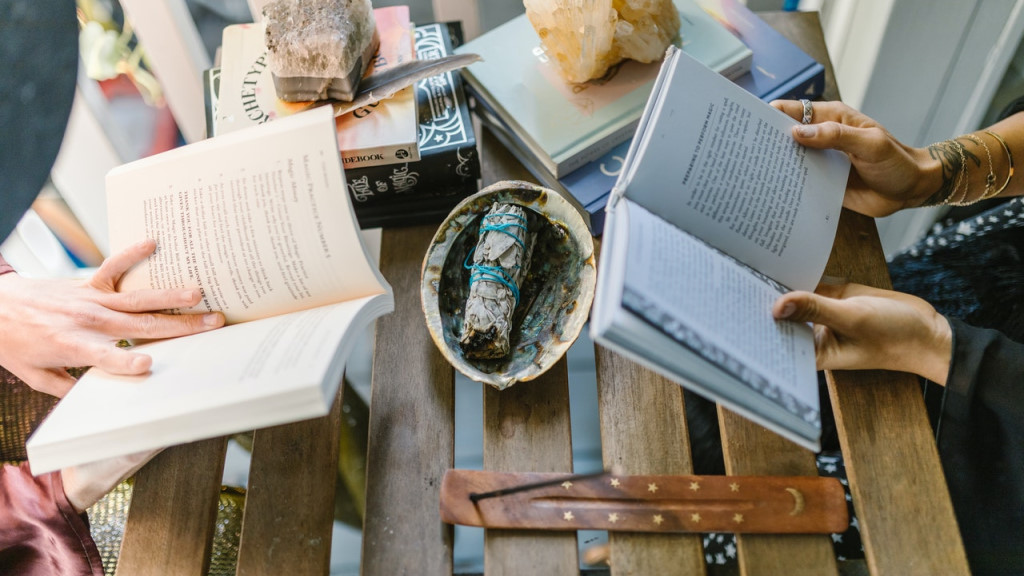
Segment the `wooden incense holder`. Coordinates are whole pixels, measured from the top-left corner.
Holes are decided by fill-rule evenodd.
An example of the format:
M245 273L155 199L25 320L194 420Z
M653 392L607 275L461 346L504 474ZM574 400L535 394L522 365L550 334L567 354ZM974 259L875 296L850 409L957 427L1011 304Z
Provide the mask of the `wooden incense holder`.
M596 474L579 476L551 473L507 473L453 469L446 472L442 481L440 504L442 520L448 523L503 529L576 530L585 529L642 532L824 533L844 532L848 525L848 514L844 491L837 479L820 477L634 475Z

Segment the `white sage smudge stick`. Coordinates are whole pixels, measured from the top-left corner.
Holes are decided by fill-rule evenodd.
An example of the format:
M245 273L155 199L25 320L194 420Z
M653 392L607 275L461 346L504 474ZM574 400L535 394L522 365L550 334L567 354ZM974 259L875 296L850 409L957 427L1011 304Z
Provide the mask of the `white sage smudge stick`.
M503 358L509 354L512 317L518 302L521 283L527 274L534 238L528 233L526 210L518 205L495 203L482 218L477 246L464 264L471 270L469 295L466 302L462 336L459 343L468 359L488 359Z

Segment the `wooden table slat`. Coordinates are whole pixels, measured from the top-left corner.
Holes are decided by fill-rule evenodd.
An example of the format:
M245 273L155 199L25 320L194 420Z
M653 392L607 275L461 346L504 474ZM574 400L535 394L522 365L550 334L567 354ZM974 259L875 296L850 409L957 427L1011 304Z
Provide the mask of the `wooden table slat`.
M600 346L595 346L602 454L605 467L624 474L693 474L682 389L679 385L631 361ZM611 532L609 537L612 576L632 574L694 575L706 572L701 536L694 534L636 534Z
M916 378L909 375L898 377L891 373L876 372L860 373L831 373L829 382L842 448L869 568L874 575L966 575L970 573L946 484Z
M516 472L572 472L572 456L567 363L564 357L549 370L535 380L519 383L501 392L484 384L484 445L483 466L485 470ZM571 574L578 571L579 564L576 532L486 530L484 548L485 573L489 576L548 574Z
M829 390L868 564L873 575L970 574L965 553L917 379L913 376L878 371L828 372ZM844 210L827 274L886 289L891 287L873 219ZM864 251L876 256L868 259Z
M288 574L327 574L329 570L339 447L341 392L340 388L329 414L324 417L258 430L254 432L252 457L236 573L241 576Z
M224 437L167 448L136 473L132 498L119 557L116 574L134 576L196 576L207 574L227 443Z
M373 363L367 467L366 517L364 523L361 570L363 574L397 576L426 574L439 575L452 573L452 527L441 524L439 516L441 477L454 464L454 373L431 339L422 314L419 292L421 263L436 226L422 226L410 228L383 230L380 269L395 291L395 312L378 320Z
M551 472L572 472L571 437L569 420L567 367L564 358L546 373L534 381L519 383L501 392L484 385L484 468L489 470ZM486 530L485 535L485 573L491 576L506 574L567 574L579 569L576 533L493 530ZM481 130L479 121L475 120L474 125L485 162L481 163L483 187L501 180L519 179L535 181L523 165L486 130Z
M718 407L726 473L732 475L818 476L818 472L813 453L731 411ZM830 537L826 535L772 535L749 534L737 536L737 551L742 575L766 575L785 574L789 576L820 576L837 573L838 569Z
M812 453L752 422L729 411L719 408L719 416L726 470L729 475L818 475ZM819 535L779 536L773 535L742 535L737 538L737 552L743 574L779 574L816 576L822 574L836 574L837 567L829 536ZM838 93L817 14L811 13L768 13L763 16L774 27L826 66L825 98L838 98Z
M969 574L962 544L921 397L913 378L869 372L842 372L828 375L830 395L868 564L874 575ZM840 221L839 230L826 274L884 288L891 287L873 219L844 210ZM795 17L788 13L764 14L769 23L826 66L826 100L840 98L816 13L806 13Z

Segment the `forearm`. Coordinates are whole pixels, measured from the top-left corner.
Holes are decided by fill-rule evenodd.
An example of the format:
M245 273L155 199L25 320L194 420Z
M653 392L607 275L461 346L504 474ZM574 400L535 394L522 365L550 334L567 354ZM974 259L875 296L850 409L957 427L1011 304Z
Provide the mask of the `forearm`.
M950 205L966 205L992 198L1024 195L1024 176L1013 173L1021 171L1017 161L1024 160L1024 112L1010 116L989 127L934 144L914 152L921 171L921 178L917 186L911 202L921 206Z
M903 358L898 361L893 369L908 371L941 385L946 384L953 355L953 335L949 320L935 312L933 316L925 321L925 328L917 333L921 336L910 342L909 348L902 353Z

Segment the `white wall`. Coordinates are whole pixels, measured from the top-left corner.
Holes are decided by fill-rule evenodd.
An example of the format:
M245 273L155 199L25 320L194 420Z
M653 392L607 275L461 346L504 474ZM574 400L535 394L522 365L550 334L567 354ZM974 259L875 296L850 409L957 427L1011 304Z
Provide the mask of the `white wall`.
M830 0L820 0L826 37L843 100L877 120L901 141L911 145L922 146L979 128L1019 43L1024 25L1024 0ZM879 221L879 230L887 255L906 246L922 235L940 213L940 208L904 212Z

